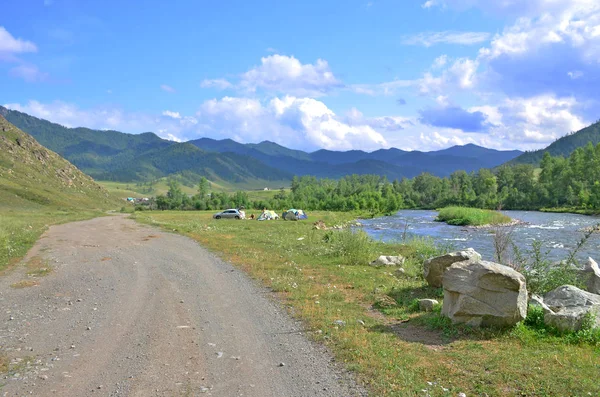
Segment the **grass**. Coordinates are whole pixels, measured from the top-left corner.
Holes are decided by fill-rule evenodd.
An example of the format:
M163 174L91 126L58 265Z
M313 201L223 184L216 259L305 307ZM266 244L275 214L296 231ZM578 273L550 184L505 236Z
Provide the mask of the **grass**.
M102 214L106 210L123 204L71 164L56 154L39 145L32 137L22 132L0 117L0 272L22 257L48 227L49 225L91 218Z
M333 231L313 230L311 222L214 221L209 212L165 212L136 212L135 217L138 221L187 235L238 266L276 292L293 314L304 321L311 337L327 345L339 360L355 373L375 396L455 396L460 392L471 395L503 396L507 395L550 396L600 394L600 384L596 381L600 368L600 347L596 340L572 339L537 330L529 325L522 324L513 329L498 331L456 326L440 315L440 306L430 313L415 312L415 299L434 298L442 302L443 290L428 287L421 277L423 259L438 254L445 249L434 246L428 239L411 240L404 244L385 244L348 231ZM405 275L394 277L394 268L374 268L366 264L380 255L399 255L406 256ZM328 226L354 220L353 214L312 212L311 219L322 219ZM345 325L336 324L337 319L344 321Z
M476 226L493 225L506 224L512 222L511 218L497 211L463 207L448 207L440 209L436 220L438 221L445 222L451 225L462 226Z

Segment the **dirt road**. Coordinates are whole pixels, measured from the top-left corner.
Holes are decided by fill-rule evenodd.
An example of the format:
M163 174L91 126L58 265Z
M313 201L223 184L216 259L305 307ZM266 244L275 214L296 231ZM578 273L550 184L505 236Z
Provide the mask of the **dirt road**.
M242 272L215 257L190 239L140 225L121 216L114 216L51 227L25 259L38 258L52 267L51 274L38 278L39 286L15 288L16 283L27 279L25 265L0 278L0 351L12 364L13 370L1 380L0 396L191 396L202 395L225 396L344 396L365 395L352 381L351 376L340 369L322 347L308 341L301 323L292 320L270 297L267 291L259 287Z

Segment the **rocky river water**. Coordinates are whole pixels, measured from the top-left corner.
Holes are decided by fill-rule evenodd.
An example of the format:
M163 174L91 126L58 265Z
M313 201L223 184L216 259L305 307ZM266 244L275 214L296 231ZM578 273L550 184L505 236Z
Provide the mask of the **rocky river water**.
M480 252L485 260L493 260L494 256L493 239L490 229L453 226L434 220L437 215L437 211L425 210L402 210L391 216L362 220L363 229L374 238L385 241L400 241L404 238L423 237L431 237L436 243L447 244L457 249L471 247ZM583 236L583 229L600 223L600 217L570 214L547 213L532 211L501 211L507 215L522 222L514 227L512 234L512 241L522 250L531 249L533 240L539 240L543 242L544 252L548 251L548 259L555 261L565 259L576 246ZM581 260L591 257L600 261L600 233L595 233L588 240L582 248L577 252L577 258Z

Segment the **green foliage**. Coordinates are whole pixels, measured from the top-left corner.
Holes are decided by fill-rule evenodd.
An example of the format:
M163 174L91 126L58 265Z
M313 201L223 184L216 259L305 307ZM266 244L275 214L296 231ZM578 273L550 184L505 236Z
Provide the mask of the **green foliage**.
M440 209L436 220L438 221L445 222L451 225L469 225L473 226L505 224L511 222L511 218L496 211L478 209L474 208L456 207L448 207Z
M513 244L514 261L511 265L519 271L526 277L528 293L542 295L562 285L571 285L583 287L578 271L571 260L568 260L556 263L551 262L548 258L549 250L544 251L542 242L538 240L534 240L530 249L523 251Z
M330 255L340 259L340 264L352 266L362 265L366 265L375 259L377 255L376 248L371 238L362 230L353 231L349 229L345 229L337 232L329 232L322 238L327 242L331 244Z

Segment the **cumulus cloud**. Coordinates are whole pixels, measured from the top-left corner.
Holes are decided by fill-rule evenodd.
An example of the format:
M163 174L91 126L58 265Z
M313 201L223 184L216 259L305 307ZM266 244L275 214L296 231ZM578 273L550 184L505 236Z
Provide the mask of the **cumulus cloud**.
M6 53L11 54L31 52L37 52L37 46L33 42L13 37L4 27L0 26L0 53Z
M168 117L175 119L181 119L181 116L179 112L175 112L167 110L162 112L162 115Z
M446 31L440 32L424 32L413 35L406 36L402 39L402 43L406 45L418 45L428 47L439 44L475 45L487 41L491 35L487 32L468 32Z
M251 92L261 89L266 91L284 93L292 95L321 96L344 85L336 78L331 70L327 61L319 59L313 64L302 64L299 60L292 56L285 56L276 54L261 58L261 65L254 68L243 74L239 86Z
M290 146L297 145L302 148L309 149L323 148L345 150L359 148L378 148L386 145L385 138L366 123L358 124L349 124L339 117L322 102L312 98L301 98L290 96L276 97L265 103L255 99L226 97L219 100L215 99L204 103L196 115L202 125L203 132L222 137L234 136L245 142L254 142L265 139L270 139Z

